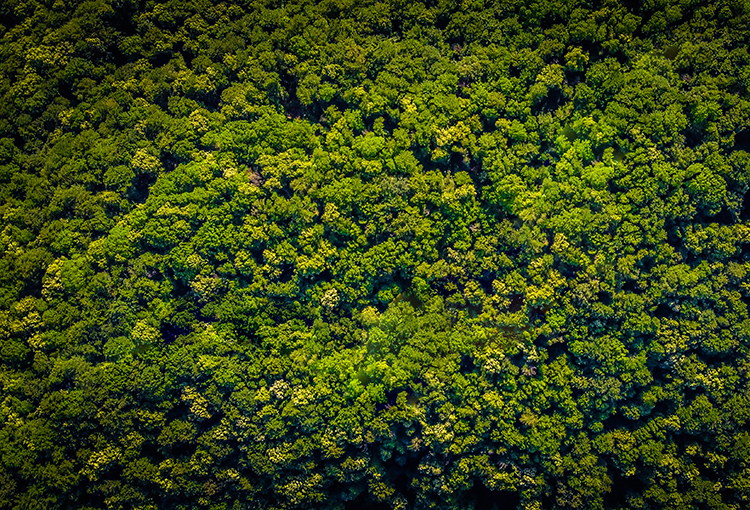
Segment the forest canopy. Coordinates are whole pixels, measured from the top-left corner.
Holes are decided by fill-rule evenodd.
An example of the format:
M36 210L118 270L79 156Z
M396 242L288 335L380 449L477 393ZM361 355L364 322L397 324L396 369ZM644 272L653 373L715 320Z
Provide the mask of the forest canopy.
M666 509L740 510L750 505L750 176L750 5L747 1L655 0L644 2L549 0L237 0L5 0L0 3L0 510L303 509Z

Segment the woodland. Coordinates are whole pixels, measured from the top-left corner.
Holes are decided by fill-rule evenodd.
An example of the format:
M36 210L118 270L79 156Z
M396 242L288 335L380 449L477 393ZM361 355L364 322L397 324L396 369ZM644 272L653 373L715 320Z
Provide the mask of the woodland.
M750 8L748 0L463 0L1 0L0 5L0 510L293 510L544 510L739 510L750 508Z

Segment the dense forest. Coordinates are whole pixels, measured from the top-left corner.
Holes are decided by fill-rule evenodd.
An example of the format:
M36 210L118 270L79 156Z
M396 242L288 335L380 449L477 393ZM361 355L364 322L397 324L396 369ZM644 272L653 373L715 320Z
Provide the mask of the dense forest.
M0 508L9 510L470 509L703 509L740 510L750 506L750 6L746 0L650 0L638 3L609 0L237 0L1 0L0 13Z

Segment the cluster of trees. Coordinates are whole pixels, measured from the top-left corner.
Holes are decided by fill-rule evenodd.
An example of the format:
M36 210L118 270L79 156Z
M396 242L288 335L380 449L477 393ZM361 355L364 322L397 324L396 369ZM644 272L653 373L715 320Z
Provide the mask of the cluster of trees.
M0 508L14 509L466 508L695 509L740 510L750 502L750 126L750 9L744 1L656 0L636 7L609 0L602 3L540 0L363 1L6 0L0 8Z

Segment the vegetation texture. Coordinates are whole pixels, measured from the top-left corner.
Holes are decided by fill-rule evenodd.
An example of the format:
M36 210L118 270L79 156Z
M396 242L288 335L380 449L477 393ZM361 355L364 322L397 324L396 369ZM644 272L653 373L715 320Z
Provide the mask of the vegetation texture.
M750 506L750 157L750 5L747 1L651 0L634 7L613 1L529 0L340 0L308 1L2 0L0 9L0 508L5 509L456 509L742 509Z

